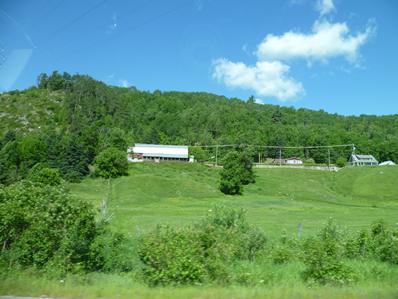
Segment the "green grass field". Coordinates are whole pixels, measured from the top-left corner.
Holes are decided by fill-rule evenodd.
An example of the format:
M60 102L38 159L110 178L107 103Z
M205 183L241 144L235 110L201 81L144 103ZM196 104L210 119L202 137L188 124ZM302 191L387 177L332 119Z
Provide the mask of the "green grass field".
M171 162L156 164L138 164L130 165L129 175L110 181L97 178L87 178L81 183L68 185L74 196L90 202L96 207L107 197L112 229L133 238L152 229L159 223L180 226L192 223L204 216L214 205L221 204L246 209L249 222L263 229L269 239L277 239L283 231L292 236L296 236L298 224L302 224L304 237L316 233L327 221L329 217L335 218L337 223L349 231L355 231L368 226L375 220L383 219L387 224L395 226L398 222L398 167L346 168L336 173L324 171L296 169L255 169L257 183L245 187L243 196L227 196L218 191L218 169L196 164ZM265 261L261 264L241 265L253 277L266 277L266 286L233 285L228 287L207 285L203 286L151 288L143 284L138 270L124 274L91 273L84 275L71 275L62 282L25 271L17 271L0 282L0 294L37 295L47 295L70 298L398 298L398 266L372 261L351 261L360 274L358 283L346 287L316 286L308 287L299 277L304 265L296 262L278 265Z
M394 226L398 221L398 167L381 167L347 168L337 172L297 169L256 169L257 182L245 187L243 196L227 196L218 191L218 170L198 164L171 163L156 164L132 164L128 176L116 179L111 182L111 198L108 203L114 229L132 235L152 229L156 224L163 223L174 225L182 225L194 222L201 217L216 204L245 208L249 221L263 229L269 237L278 236L284 230L289 234L296 234L298 223L302 224L304 234L312 234L332 216L338 223L350 230L357 230L363 227L368 227L374 220L383 219L389 224ZM96 206L108 195L108 184L105 180L88 178L83 183L70 185L72 193L77 197L88 200Z

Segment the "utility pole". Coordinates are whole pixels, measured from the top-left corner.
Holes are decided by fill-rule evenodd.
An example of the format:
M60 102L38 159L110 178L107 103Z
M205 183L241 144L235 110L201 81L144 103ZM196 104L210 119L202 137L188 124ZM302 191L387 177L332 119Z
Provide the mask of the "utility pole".
M215 159L216 157L216 163L215 164L217 167L218 163L218 145L216 145L216 154Z
M282 163L282 157L281 159L282 155L282 152L280 147L279 150L279 163L281 167Z
M330 172L330 148L328 148L328 166Z

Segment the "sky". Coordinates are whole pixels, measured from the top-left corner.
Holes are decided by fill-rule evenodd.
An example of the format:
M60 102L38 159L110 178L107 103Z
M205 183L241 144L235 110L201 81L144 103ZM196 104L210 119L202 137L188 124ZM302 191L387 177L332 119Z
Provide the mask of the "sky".
M39 73L55 71L85 74L109 84L126 87L133 86L141 90L186 91L200 91L246 100L253 95L257 103L273 104L299 108L308 108L346 115L375 114L398 114L398 0L281 0L277 1L171 0L165 1L157 0L89 0L85 1L39 0L35 1L0 0L0 91L28 88L36 83Z

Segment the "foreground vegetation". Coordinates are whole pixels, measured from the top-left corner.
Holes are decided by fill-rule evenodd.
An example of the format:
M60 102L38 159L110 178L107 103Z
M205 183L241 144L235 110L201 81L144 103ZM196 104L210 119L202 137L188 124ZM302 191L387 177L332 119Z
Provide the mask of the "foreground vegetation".
M348 168L337 173L295 169L255 169L256 183L247 186L242 196L227 196L218 191L218 170L201 165L172 162L158 164L137 164L130 166L129 175L115 179L89 178L78 184L69 184L71 195L100 208L95 220L106 219L111 236L114 232L122 232L126 239L116 247L103 246L101 240L109 243L109 237L99 237L93 248L101 263L96 273L88 268L74 267L66 272L55 271L53 267L25 266L15 263L11 269L3 264L0 286L0 294L43 295L92 298L99 297L181 298L186 296L200 298L284 298L289 297L322 298L395 298L398 293L395 283L398 279L398 268L396 220L398 189L395 185L398 169L394 167ZM334 218L328 225L328 217ZM384 224L377 220L384 219Z

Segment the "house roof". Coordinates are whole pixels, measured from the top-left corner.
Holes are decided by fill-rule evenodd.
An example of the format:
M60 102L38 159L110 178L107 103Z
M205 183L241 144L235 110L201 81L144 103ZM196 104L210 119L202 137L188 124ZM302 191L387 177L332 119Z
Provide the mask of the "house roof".
M373 155L356 154L352 154L351 156L354 161L365 162L378 162L374 157Z
M137 143L133 146L136 147L146 147L163 148L188 148L188 146L180 145L167 145L151 144L145 144Z

